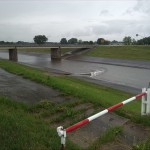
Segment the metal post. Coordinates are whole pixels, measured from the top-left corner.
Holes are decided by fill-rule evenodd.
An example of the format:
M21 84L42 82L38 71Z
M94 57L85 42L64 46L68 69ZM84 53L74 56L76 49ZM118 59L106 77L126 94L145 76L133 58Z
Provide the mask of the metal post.
M66 136L66 130L64 130L62 126L61 126L57 128L57 132L60 137L61 137L61 150L65 150Z
M149 115L150 113L150 88L148 88L147 91L147 95L142 96L142 100L141 111L141 115ZM144 88L143 87L142 92L145 92L146 90L146 88Z

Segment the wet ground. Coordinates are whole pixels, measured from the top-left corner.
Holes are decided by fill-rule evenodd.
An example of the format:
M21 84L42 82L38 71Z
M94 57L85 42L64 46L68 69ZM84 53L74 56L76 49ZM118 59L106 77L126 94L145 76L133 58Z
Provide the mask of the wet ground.
M56 90L53 89L48 87L31 81L26 79L23 79L22 77L11 74L1 69L0 70L0 95L11 97L13 99L18 101L22 101L26 103L30 103L31 104L36 103L43 100L48 100L52 101L56 103L63 103L64 101L66 102L71 100L71 99L61 96L61 93Z
M0 95L2 96L6 96L10 97L15 100L30 104L34 104L43 100L47 100L52 101L55 103L60 104L65 102L69 102L75 99L72 97L67 96L63 96L62 93L55 89L42 85L27 79L25 79L19 76L9 73L4 70L0 68Z

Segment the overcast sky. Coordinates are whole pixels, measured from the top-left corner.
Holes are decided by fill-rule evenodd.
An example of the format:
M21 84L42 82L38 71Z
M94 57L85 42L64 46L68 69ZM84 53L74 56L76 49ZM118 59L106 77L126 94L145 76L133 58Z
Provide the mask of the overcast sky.
M131 36L132 38L139 39L145 36L150 36L150 0L0 0L0 41L23 41L32 42L35 35L46 35L51 42L58 42L64 37L68 39L73 37L84 40L91 40L95 41L99 38L104 38L108 40L117 40L121 41L124 36ZM137 37L135 36L137 33L142 36Z

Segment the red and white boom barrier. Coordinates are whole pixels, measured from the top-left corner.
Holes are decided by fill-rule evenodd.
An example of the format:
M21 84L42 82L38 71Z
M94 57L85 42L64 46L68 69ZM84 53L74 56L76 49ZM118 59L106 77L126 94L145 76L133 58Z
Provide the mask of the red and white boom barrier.
M63 148L65 145L66 134L73 131L86 124L99 117L120 107L124 105L142 97L142 105L141 114L144 115L150 114L150 88L146 90L146 88L144 88L143 90L142 88L142 93L139 94L124 101L110 107L92 116L77 123L65 129L64 130L62 126L61 126L57 128L58 135L61 137L61 142Z

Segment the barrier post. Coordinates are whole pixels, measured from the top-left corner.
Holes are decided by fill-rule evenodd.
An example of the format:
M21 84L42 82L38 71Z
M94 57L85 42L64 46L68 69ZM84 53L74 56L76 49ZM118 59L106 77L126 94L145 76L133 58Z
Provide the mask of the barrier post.
M63 128L62 126L61 126L57 128L57 132L58 134L61 138L61 150L65 150L66 136L66 132Z
M142 113L150 114L150 89L149 87L147 91L146 88L144 88L142 93L139 94L123 101L110 107L103 110L96 114L81 121L65 129L61 126L57 128L58 136L61 137L61 150L64 150L65 149L66 135L66 134L75 130L86 124L87 124L92 121L99 117L104 115L118 108L135 100L144 97L142 100L143 100L142 105ZM145 103L146 105L146 106L144 105Z
M141 111L141 115L149 115L150 113L150 88L148 88L147 91L147 95L142 96L142 100ZM143 87L142 92L145 92L146 90L146 88L144 88Z

